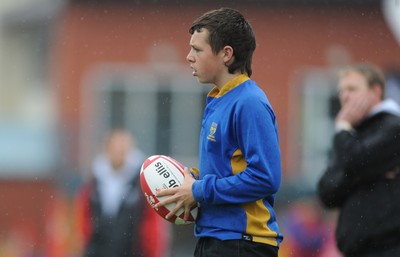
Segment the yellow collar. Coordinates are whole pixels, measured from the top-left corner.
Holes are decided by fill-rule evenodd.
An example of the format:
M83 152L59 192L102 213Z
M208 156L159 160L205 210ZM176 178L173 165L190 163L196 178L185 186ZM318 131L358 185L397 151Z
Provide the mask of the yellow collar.
M225 84L220 90L216 87L213 88L208 94L209 97L213 97L217 98L221 97L231 90L233 89L244 82L250 79L246 74L242 74L234 78Z

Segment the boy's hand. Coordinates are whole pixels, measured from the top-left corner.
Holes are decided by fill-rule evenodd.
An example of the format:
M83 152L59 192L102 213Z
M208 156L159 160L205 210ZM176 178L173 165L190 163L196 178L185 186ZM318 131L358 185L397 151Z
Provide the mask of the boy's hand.
M180 208L184 208L185 212L184 216L184 220L187 221L189 217L191 207L195 205L196 203L192 193L192 186L195 180L190 173L186 166L184 172L184 182L181 186L173 188L159 190L156 195L157 197L164 196L171 196L166 199L156 204L155 207L158 208L167 204L175 202L176 204L174 208L167 214L165 218L168 219L175 215Z

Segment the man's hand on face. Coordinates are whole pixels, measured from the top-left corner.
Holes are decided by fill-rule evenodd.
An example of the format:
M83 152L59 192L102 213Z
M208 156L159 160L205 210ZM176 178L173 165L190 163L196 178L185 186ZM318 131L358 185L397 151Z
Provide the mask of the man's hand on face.
M372 92L368 90L369 91L363 91L353 95L342 107L336 118L336 122L347 122L353 127L359 123L365 118L372 108L373 98L374 97Z

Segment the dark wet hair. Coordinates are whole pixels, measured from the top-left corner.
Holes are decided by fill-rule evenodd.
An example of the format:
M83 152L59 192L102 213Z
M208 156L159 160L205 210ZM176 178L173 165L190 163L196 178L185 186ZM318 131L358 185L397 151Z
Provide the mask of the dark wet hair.
M234 62L228 66L228 72L233 73L239 69L242 73L247 73L248 76L251 76L252 72L251 66L253 53L256 47L256 40L251 26L241 13L236 10L228 8L221 8L207 12L194 21L188 32L192 35L195 31L200 32L203 28L209 30L209 43L213 52L216 54L226 46L231 46L233 49Z

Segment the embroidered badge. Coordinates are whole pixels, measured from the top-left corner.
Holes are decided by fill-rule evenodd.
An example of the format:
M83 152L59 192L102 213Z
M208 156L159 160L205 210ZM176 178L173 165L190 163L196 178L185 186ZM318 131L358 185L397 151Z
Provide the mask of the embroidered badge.
M208 134L207 139L212 141L215 142L216 142L215 136L214 135L216 132L218 124L214 122L211 125L209 135Z

